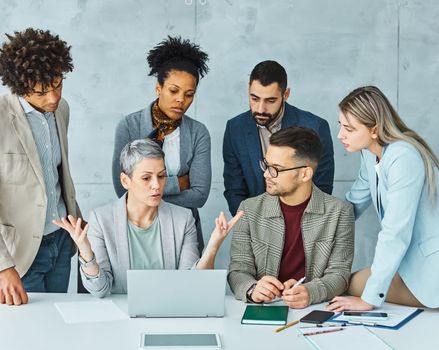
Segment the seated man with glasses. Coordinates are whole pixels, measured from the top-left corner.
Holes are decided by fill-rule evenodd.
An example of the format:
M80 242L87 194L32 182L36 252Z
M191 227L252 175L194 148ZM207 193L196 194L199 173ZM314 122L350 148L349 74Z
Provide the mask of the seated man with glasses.
M271 135L265 158L260 163L266 185L266 192L258 196L243 201L238 209L246 213L235 227L231 247L231 259L229 269L228 282L237 299L257 303L270 302L279 296L290 308L301 308L330 299L345 292L348 287L354 250L354 218L353 209L350 204L325 193L313 184L312 179L318 165L322 150L321 143L318 135L310 129L298 127L288 127Z

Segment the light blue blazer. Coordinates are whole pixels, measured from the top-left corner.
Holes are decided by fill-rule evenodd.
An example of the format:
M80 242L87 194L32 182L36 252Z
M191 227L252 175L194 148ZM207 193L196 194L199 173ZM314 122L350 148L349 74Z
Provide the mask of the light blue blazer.
M379 164L379 179L377 185L376 156L367 150L363 150L361 156L361 167L359 175L346 197L354 206L357 219L372 202L375 207L381 222L381 229L379 233L374 259L371 268L371 275L362 294L362 299L371 304L377 306L382 305L393 277L397 271L406 285L419 301L426 306L434 308L439 307L439 197L436 192L435 206L429 197L424 166L421 156L414 146L404 141L397 141L384 148L382 158ZM436 189L439 182L439 173L435 168ZM381 206L378 202L381 197Z

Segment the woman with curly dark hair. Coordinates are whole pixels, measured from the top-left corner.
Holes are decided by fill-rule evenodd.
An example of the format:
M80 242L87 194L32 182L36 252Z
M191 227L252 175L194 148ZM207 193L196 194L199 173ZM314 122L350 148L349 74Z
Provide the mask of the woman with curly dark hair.
M149 137L155 140L161 145L166 156L165 161L167 176L167 180L164 192L164 201L191 209L197 222L197 231L200 253L203 248L203 241L197 208L204 206L209 194L211 182L211 146L209 132L203 124L184 114L192 103L194 98L199 80L208 72L207 62L208 55L200 50L199 46L181 38L170 36L148 52L147 60L151 70L149 75L157 77L156 89L157 99L144 109L133 113L123 118L118 124L115 135L115 143L113 157L113 185L119 198L126 192L120 182L121 171L119 161L120 154L124 146L131 141L138 139Z
M75 251L69 234L52 223L53 219L63 217L67 214L81 216L75 197L74 185L70 174L67 155L67 131L69 119L69 106L61 97L64 74L72 71L73 67L69 46L57 36L46 31L29 28L21 32L16 32L12 35L5 34L9 40L0 47L0 75L3 85L7 86L12 93L0 97L0 299L0 303L19 304L28 302L26 292L67 292L70 272L71 258Z

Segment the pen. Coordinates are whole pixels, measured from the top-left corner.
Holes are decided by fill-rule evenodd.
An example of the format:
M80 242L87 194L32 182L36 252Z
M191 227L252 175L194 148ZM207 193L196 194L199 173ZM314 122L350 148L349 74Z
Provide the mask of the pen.
M348 321L349 324L359 325L370 326L376 326L377 324L372 322L368 322L354 321Z
M340 329L336 329L320 331L310 333L302 334L305 336L310 336L329 333L335 332L342 331L346 328L338 328Z
M349 326L345 323L341 323L343 324L332 325L334 324L329 325L319 324L312 326L299 327L301 328L299 329L314 328L319 328L334 327L341 328L339 327L344 327Z
M275 330L276 333L281 331L287 328L297 324L301 321L297 320L295 321L293 321Z
M306 277L307 276L304 276L295 283L292 288L294 288L300 285L305 281Z

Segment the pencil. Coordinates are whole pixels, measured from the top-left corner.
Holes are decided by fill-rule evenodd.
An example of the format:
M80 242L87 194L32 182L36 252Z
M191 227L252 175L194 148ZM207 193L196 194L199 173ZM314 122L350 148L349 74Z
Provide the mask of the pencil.
M301 321L297 320L295 321L293 321L275 330L276 333L281 331L287 328L297 324Z
M302 335L306 336L310 336L329 333L335 332L342 331L346 328L339 328L341 329L336 329L320 331L309 333L305 333Z

